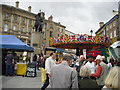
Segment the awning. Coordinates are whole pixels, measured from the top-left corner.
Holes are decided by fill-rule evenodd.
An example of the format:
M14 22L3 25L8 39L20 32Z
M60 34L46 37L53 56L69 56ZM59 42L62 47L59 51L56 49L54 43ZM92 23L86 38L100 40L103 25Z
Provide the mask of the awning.
M0 35L0 48L5 49L10 49L21 50L32 51L35 49L31 47L23 42L15 36L11 35Z
M57 48L51 47L46 47L45 50L53 51L60 52L64 52L66 50L64 49Z
M119 58L120 58L120 41L117 41L113 43L108 49L110 52L113 58L116 60Z
M56 48L56 51L59 52L64 52L66 50L64 49Z
M110 47L115 48L120 47L120 41L117 41L113 43Z

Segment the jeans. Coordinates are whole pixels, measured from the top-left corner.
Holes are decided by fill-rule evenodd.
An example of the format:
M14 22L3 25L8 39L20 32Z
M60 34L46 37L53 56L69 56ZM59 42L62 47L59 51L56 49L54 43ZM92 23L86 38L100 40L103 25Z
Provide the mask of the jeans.
M41 90L45 90L49 84L49 78L47 73L46 75L46 79L41 89Z
M6 75L13 75L14 73L14 69L13 64L6 63Z

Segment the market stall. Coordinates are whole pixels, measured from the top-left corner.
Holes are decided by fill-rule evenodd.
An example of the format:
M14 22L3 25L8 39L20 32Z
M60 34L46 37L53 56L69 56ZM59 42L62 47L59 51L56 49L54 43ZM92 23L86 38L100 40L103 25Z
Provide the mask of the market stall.
M5 60L5 56L6 56L8 51L22 52L26 51L27 52L33 52L34 50L35 49L30 46L26 44L16 37L17 36L11 35L0 35L0 48L2 51L2 74L5 75L6 68L5 70L6 66L5 68L6 65ZM23 64L19 63L18 62L17 74L20 75L21 75L25 74L26 70L26 66L27 68L26 63L21 63Z

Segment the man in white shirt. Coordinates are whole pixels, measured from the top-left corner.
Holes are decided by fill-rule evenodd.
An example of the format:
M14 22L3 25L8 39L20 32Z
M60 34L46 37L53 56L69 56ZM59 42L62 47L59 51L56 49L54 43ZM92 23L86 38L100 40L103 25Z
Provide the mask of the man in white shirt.
M90 67L91 73L91 74L95 73L96 67L95 68L95 63L93 62L93 58L94 57L90 56L88 57L88 61L85 65L89 67Z
M55 55L55 53L51 53L50 55L51 56L47 58L45 62L45 66L46 74L46 78L45 82L42 87L41 90L45 90L49 84L49 81L51 69L55 64L55 59L54 61Z

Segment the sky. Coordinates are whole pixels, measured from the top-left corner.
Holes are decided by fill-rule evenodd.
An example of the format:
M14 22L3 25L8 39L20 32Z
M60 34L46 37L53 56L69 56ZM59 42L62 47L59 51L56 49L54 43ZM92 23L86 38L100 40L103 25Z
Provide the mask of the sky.
M41 11L45 12L45 18L48 19L48 17L52 15L53 17L53 21L55 22L59 22L63 25L66 26L66 29L74 33L79 34L89 34L90 36L90 30L93 30L93 35L95 35L95 33L99 28L99 22L103 22L105 23L109 21L113 16L117 14L118 13L113 13L113 9L114 10L118 11L118 4L119 0L17 0L18 1L20 2L19 7L20 8L26 10L27 10L28 6L31 6L32 8L32 12L36 14L41 10ZM7 0L3 0L5 1L0 1L0 4L5 4L13 6L15 6L15 4L16 0Z

